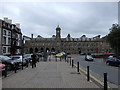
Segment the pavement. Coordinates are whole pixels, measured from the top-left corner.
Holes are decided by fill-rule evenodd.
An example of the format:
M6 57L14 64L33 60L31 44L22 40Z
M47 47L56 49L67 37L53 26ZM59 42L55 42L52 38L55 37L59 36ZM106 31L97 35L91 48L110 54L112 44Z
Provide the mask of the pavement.
M63 59L62 61L58 60L57 63L54 57L51 57L51 61L46 61L48 62L41 61L37 63L37 67L36 68L32 68L30 65L28 68L26 68L23 70L18 71L17 73L10 76L2 79L2 88L101 88L94 83L95 82L89 81L88 83L86 76L82 73L78 74L76 69L75 67L73 68L68 64L70 63L66 63Z

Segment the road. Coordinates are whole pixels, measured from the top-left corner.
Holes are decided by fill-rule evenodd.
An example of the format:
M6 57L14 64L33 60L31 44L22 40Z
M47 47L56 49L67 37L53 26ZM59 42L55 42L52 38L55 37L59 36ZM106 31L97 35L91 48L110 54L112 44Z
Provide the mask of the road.
M93 62L91 61L86 61L84 60L84 56L79 56L81 55L77 56L78 57L74 58L74 60L76 64L79 60L80 66L83 66L81 67L86 68L88 65L90 68L91 75L92 74L97 75L97 77L102 77L103 78L104 77L103 74L104 73L106 72L108 75L108 82L111 82L109 83L114 84L118 86L119 84L120 86L120 82L118 81L118 77L120 72L117 70L119 70L118 67L113 66L109 66L104 63L106 62L103 62L103 60L99 58L96 59L96 57Z

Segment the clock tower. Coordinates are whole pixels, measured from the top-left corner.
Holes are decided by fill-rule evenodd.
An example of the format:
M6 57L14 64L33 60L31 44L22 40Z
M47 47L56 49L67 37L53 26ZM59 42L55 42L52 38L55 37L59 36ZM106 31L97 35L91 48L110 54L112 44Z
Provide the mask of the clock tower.
M61 37L61 27L60 29L59 24L56 29L56 39L60 39Z

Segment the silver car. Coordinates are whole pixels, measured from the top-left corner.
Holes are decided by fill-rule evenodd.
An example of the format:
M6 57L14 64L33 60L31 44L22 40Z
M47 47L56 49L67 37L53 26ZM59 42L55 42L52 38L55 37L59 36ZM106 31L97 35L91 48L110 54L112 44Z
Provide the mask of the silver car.
M90 55L85 55L85 60L88 61L93 61L93 57Z
M15 59L18 64L19 62L19 66L20 64L21 66L23 61L23 65L26 65L27 63L25 59L24 60L24 56L22 59L22 55L13 55L15 56L10 56L10 59L11 57L14 61Z

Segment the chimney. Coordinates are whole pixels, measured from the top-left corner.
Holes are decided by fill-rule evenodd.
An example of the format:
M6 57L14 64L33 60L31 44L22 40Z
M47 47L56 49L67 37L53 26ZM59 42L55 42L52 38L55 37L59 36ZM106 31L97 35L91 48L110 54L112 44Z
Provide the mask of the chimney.
M7 22L8 22L8 17L4 17L4 21Z
M12 20L10 19L8 19L8 23L12 24Z
M31 38L33 39L33 34L31 34Z
M16 25L16 27L20 28L20 24L18 23L14 24Z

